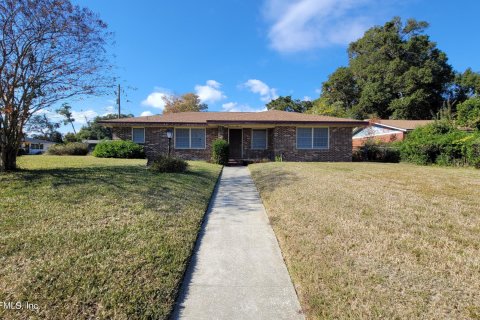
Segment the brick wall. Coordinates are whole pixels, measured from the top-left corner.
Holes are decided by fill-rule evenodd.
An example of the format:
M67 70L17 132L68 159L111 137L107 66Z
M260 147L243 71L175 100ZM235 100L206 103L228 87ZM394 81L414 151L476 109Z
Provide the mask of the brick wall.
M282 126L268 129L268 145L267 150L251 150L251 128L243 128L243 159L267 159L274 160L275 156L282 155L285 161L351 161L352 155L352 128L344 127L331 127L329 131L330 137L330 148L326 150L296 150L296 127ZM190 160L209 160L211 156L211 146L214 140L221 137L228 141L228 128L206 128L206 148L197 150L183 150L174 148L174 138L171 142L171 155ZM145 130L145 151L149 160L160 154L168 154L168 139L166 135L167 127L147 127ZM112 129L114 139L131 140L131 127L116 127Z
M352 139L352 145L354 149L357 149L364 145L364 144L370 140L372 140L376 142L391 143L391 142L400 141L404 140L405 136L406 135L402 132L398 132L400 133L396 133L381 135L370 137L366 137L362 138Z
M273 145L272 141L273 135L273 129L267 129L267 150L259 150L251 148L252 130L251 128L243 128L243 159L265 159L274 160L273 153Z
M273 132L274 154L275 156L282 155L285 161L352 161L352 128L344 127L329 127L329 149L307 150L296 150L296 127L275 127Z
M218 128L206 128L206 149L175 149L174 142L174 138L171 139L171 155L177 157L188 160L209 160L211 157L211 146L213 141L218 138ZM168 155L168 139L166 134L167 128L160 128L152 127L150 128L146 127L145 148L146 153L149 160L160 154ZM169 128L173 131L175 128Z
M115 127L113 128L112 129L112 136L113 140L130 140L132 139L131 135L132 129L131 127Z

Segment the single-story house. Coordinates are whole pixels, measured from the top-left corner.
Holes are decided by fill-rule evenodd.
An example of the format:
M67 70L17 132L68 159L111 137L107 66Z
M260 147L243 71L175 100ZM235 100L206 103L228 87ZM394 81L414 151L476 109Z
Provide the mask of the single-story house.
M54 142L50 141L31 138L25 138L21 146L22 149L28 154L41 154L46 152L51 146L55 144Z
M170 147L171 155L192 160L207 160L211 158L211 147L214 140L221 138L229 142L231 159L240 160L253 160L266 159L273 160L280 155L284 161L352 161L352 147L351 140L353 128L368 125L368 122L356 120L298 113L271 110L262 112L193 112L173 113L161 115L106 120L99 122L104 126L112 128L113 139L131 140L144 145L148 160L159 154L167 154ZM171 136L170 144L167 134Z
M364 145L367 141L372 140L380 142L385 142L387 143L397 141L402 141L409 132L417 128L434 122L434 120L393 120L376 119L372 120L365 120L369 121L369 125L365 127L361 127L354 130L352 140L353 149Z

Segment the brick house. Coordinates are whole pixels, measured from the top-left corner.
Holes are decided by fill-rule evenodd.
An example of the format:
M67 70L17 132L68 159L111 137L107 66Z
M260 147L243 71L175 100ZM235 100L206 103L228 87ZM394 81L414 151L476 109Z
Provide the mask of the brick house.
M367 141L372 140L379 142L383 142L387 143L397 141L402 141L409 132L417 128L435 122L432 120L396 120L374 119L369 120L369 125L365 127L360 127L354 130L352 140L353 149L363 146Z
M271 110L262 112L189 112L150 116L117 119L101 121L102 125L112 128L113 139L131 140L144 145L148 160L152 160L157 154L167 154L169 149L169 140L166 133L171 131L170 151L171 155L189 160L208 160L211 156L211 146L214 140L221 138L227 140L230 146L230 158L236 160L252 160L265 159L274 160L276 156L281 156L286 161L351 161L352 155L352 128L368 125L368 122L348 119Z

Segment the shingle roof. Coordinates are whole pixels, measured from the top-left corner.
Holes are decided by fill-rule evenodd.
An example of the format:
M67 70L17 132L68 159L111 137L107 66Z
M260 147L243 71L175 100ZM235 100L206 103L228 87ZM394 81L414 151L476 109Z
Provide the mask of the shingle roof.
M372 122L377 124L384 125L390 127L406 130L412 130L418 127L427 125L434 122L434 120L392 120L378 119L376 120L372 120Z
M55 142L44 140L32 138L27 137L27 138L24 139L24 143L25 142L36 144L54 144Z
M360 126L368 124L367 122L358 120L325 116L272 110L261 112L191 112L173 113L162 115L147 116L141 117L114 119L101 121L104 124L210 124L233 123L324 123L339 123L347 125Z

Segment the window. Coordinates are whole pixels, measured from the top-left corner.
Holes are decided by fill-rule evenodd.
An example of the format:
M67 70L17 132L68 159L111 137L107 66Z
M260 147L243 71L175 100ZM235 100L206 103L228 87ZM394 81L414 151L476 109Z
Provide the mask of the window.
M145 143L145 128L132 128L132 141L136 143L142 144Z
M329 128L297 128L297 149L329 149Z
M191 143L190 148L195 149L204 149L205 147L205 129L190 129L191 135Z
M206 133L205 129L201 128L175 128L175 149L205 149L205 145Z
M265 129L252 129L252 149L260 149L262 150L267 149L267 130Z

